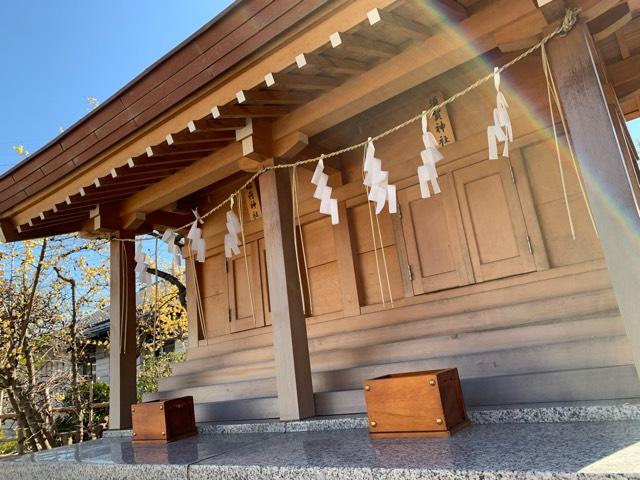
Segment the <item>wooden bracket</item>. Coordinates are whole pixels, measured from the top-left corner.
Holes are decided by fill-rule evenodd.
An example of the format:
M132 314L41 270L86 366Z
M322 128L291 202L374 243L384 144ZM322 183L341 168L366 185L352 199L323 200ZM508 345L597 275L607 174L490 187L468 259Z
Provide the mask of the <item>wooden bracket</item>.
M292 158L308 146L309 142L308 136L302 132L298 131L295 131L275 142L272 149L273 156L276 158L288 160Z
M10 220L6 219L2 219L0 222L0 241L4 243L12 242L20 239L18 233Z
M123 217L122 222L122 227L126 230L135 231L145 223L146 219L146 214L143 212L133 212Z

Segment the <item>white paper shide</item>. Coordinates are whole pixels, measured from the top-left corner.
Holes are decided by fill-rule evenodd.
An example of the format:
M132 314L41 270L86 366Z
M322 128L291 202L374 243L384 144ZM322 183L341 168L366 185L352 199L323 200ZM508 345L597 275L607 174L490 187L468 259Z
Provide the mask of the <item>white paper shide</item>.
M364 183L369 189L368 200L375 203L376 214L380 214L384 208L386 202L388 205L389 213L397 213L396 185L389 185L389 172L382 170L381 160L375 157L375 147L372 140L369 139L365 155L365 159L363 169L365 173Z
M313 175L311 181L316 187L313 197L320 200L320 213L331 216L332 225L339 224L338 205L337 199L331 198L332 190L327 184L329 177L324 171L324 159L321 157L317 165Z
M169 253L173 254L172 255L173 263L178 266L182 265L181 264L181 250L180 246L176 243L178 235L173 229L167 228L162 235L161 240L167 245Z
M233 209L233 204L231 208L226 214L226 221L227 233L224 238L224 243L225 257L230 258L236 255L240 254L239 241L239 236L241 232L241 225L239 220Z
M422 117L422 137L425 149L421 151L421 158L423 165L419 166L417 170L421 195L422 198L429 198L431 195L430 187L435 195L441 192L437 179L438 176L436 168L436 163L444 158L439 149L439 145L434 135L428 129L427 116L425 111Z
M497 67L494 70L494 83L497 94L496 101L496 107L493 111L494 124L488 127L487 131L489 154L489 159L494 160L498 159L498 143L503 143L503 148L502 155L509 158L509 143L513 141L513 136L512 127L508 112L508 103L500 90L500 74Z
M200 226L203 222L203 221L197 210L193 210L194 216L195 214L195 219L186 237L191 241L191 246L192 252L195 252L195 257L198 262L203 263L205 259L206 244L204 239L202 236L202 230Z
M135 258L136 264L135 271L139 276L140 282L147 284L151 283L152 278L147 270L149 266L147 262L147 256L143 250L141 243L138 243L136 249Z

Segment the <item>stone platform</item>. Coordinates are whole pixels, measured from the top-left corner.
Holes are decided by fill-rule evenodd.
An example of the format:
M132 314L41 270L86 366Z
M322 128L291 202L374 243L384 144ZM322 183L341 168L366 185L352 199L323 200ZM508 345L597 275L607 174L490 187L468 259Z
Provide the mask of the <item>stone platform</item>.
M14 480L32 479L59 480L115 479L173 479L177 480L250 479L439 479L507 480L512 479L640 479L640 421L624 420L601 422L478 424L448 439L372 440L362 428L276 433L202 433L197 437L163 445L133 445L127 436L111 437L0 462L0 479Z

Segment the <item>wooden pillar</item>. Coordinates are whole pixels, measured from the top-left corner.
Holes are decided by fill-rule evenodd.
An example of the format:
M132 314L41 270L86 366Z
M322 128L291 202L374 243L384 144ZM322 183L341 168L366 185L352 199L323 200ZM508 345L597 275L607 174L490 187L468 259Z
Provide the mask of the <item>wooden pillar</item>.
M111 240L110 252L110 349L109 360L110 364L109 427L112 430L131 428L131 405L136 403L136 306L135 283L135 242ZM134 239L129 235L121 235L122 239Z
M266 172L259 178L262 207L267 268L269 276L269 290L270 298L279 413L281 420L296 420L313 416L315 412L305 317L299 285L294 243L292 197L288 168Z
M638 281L640 277L640 220L638 208L630 182L632 178L626 168L620 142L615 132L596 66L596 52L586 25L580 22L566 36L553 39L548 46L549 58L577 158L581 168L587 194L592 209L600 240L628 337L632 347L637 372L640 372L640 296L638 292Z

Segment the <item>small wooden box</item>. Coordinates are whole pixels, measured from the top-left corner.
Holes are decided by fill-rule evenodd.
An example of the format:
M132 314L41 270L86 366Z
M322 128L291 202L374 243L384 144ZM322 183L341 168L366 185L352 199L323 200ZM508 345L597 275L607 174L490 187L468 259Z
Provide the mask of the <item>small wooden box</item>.
M194 411L194 405L192 396L156 401L132 405L133 443L165 443L189 437L197 434Z
M377 438L446 437L470 425L465 408L457 369L447 369L387 375L382 377L365 381L364 386L369 422L369 436Z

